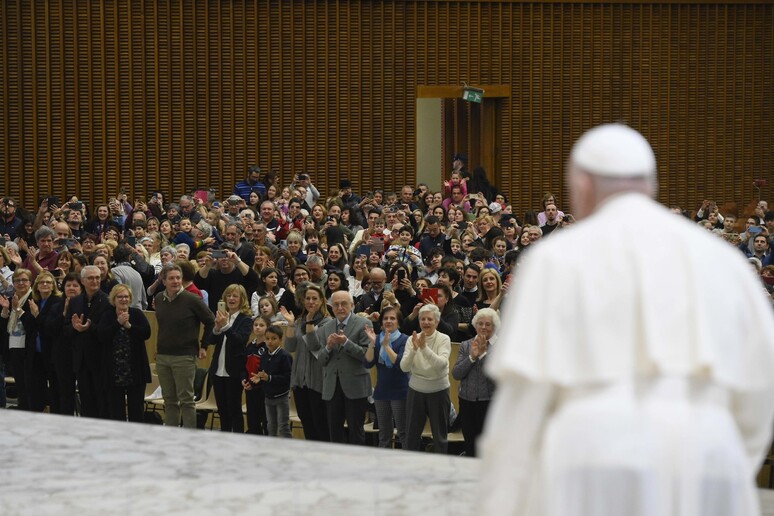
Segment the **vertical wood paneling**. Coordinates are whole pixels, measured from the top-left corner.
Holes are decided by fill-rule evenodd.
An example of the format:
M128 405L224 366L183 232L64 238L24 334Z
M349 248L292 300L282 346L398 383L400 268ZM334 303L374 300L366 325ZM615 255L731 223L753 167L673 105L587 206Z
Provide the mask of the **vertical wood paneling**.
M323 193L335 193L340 178L351 178L359 189L396 189L415 180L415 92L418 85L510 84L512 97L498 100L496 116L486 110L479 123L498 138L495 155L480 158L497 166L499 181L519 212L538 207L542 193L549 190L568 199L562 172L571 143L589 126L621 119L642 131L655 145L660 171L659 200L692 208L705 197L745 204L753 195L751 179L765 176L774 184L774 105L774 5L674 4L436 1L395 2L243 0L134 0L66 2L62 0L0 1L0 147L1 187L30 208L42 194L78 195L92 201L103 200L125 186L134 198L157 187L176 196L188 189L212 185L226 195L251 163L280 173L285 184L299 171L310 172Z

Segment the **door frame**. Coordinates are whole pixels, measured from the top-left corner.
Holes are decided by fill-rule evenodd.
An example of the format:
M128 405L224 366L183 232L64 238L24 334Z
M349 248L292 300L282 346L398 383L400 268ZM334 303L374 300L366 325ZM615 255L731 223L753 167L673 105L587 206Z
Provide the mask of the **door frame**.
M511 86L506 84L496 84L488 85L471 85L470 86L484 90L484 100L482 104L482 150L480 164L486 170L489 181L494 185L499 185L498 157L499 153L498 142L498 128L497 124L499 105L496 99L511 98ZM416 91L417 98L461 99L465 87L461 85L418 85ZM450 157L444 156L444 161Z

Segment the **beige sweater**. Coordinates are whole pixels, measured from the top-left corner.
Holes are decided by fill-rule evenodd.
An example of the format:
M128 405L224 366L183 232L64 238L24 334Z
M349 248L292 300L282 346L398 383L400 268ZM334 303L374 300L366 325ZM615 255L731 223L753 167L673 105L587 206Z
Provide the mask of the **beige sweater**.
M400 366L404 372L410 373L409 387L418 392L431 393L440 391L450 387L449 374L449 358L451 350L451 342L448 336L436 330L432 335L426 338L426 347L415 351L411 337L407 342Z

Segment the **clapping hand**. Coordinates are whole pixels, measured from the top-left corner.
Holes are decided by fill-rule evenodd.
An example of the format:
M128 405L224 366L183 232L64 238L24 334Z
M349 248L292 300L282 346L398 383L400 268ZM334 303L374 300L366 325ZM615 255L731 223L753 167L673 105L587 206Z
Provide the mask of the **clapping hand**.
M127 327L129 319L129 311L127 310L123 310L118 313L117 317L117 321L120 326Z
M91 320L86 320L84 315L73 314L71 321L74 329L79 332L84 332L88 330L91 324Z
M37 318L40 312L38 305L36 304L34 300L30 298L28 302L29 302L29 308L32 315L36 318Z
M376 336L374 331L372 327L370 326L366 326L364 330L364 331L370 342L372 347L375 344L375 340Z
M425 334L420 332L418 335L415 330L412 335L412 345L416 351L423 349L426 345Z
M285 320L287 321L289 326L293 326L293 325L295 321L295 315L284 306L280 306L280 313Z
M325 345L330 352L334 347L338 347L346 343L347 339L346 335L342 333L337 332L330 334Z

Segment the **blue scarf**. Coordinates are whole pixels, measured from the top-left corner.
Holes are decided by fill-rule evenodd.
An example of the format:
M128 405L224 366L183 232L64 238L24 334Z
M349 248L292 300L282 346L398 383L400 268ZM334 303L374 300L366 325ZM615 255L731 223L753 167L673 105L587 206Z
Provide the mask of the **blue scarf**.
M388 368L392 368L394 365L391 360L385 349L381 344L385 338L385 334L384 329L379 335L379 348L380 346L379 363L384 365ZM390 346L392 349L392 343L396 341L401 335L400 331L396 329L396 330L389 335L390 341Z

